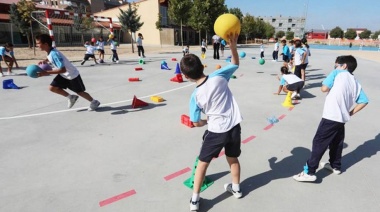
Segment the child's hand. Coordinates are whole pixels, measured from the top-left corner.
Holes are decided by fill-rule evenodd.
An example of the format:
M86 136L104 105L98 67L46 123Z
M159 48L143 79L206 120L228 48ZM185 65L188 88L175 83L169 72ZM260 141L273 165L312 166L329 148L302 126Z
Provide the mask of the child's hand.
M231 33L228 37L228 41L229 43L230 49L232 48L236 48L237 46L237 41L239 36L240 35Z
M279 95L279 93L272 93L275 95Z

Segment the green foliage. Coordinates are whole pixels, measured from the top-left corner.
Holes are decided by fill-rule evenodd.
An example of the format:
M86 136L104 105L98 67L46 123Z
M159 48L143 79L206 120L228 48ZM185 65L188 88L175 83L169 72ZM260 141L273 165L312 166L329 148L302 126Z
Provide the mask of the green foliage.
M369 30L366 30L362 32L359 34L360 39L361 38L362 39L366 39L370 38L371 33L373 33Z
M10 12L9 10L11 22L18 28L23 35L27 36L28 42L29 47L31 48L31 31L30 31L33 19L32 20L31 13L36 10L35 4L32 2L24 0L20 0L17 4L12 4L10 7Z
M294 33L295 32L290 31L286 32L286 39L288 40L292 40L294 37Z
M344 35L345 38L350 39L351 39L351 40L356 38L357 36L357 35L356 31L352 29L348 29L346 33Z
M192 3L193 4L191 0L170 0L169 2L168 13L170 20L177 24L184 24L186 25L190 17L190 11L192 7Z
M283 38L281 37L285 36L285 32L281 30L277 32L275 36L277 37L275 38Z
M379 39L380 31L378 31L374 32L374 34L370 37L373 39Z
M228 8L228 13L234 14L242 23L243 20L243 14L241 10L239 9L241 8L230 8L229 10Z
M343 38L344 33L342 29L341 28L337 26L338 27L336 27L329 32L331 33L329 33L331 38Z
M136 7L132 8L130 2L129 4L129 8L125 11L124 11L120 9L120 14L118 17L124 31L125 31L129 30L132 34L133 33L137 31L143 26L144 22L140 22L141 17L137 15L137 9Z
M246 38L246 40L251 37L254 32L255 28L255 18L249 14L247 12L246 16L243 17L243 19L241 27L241 34L243 34Z
M210 18L207 14L206 16L207 10L206 5L204 0L194 0L193 3L193 5L191 11L191 16L189 22L190 26L196 30L198 31L201 30L207 30L208 28L208 23L210 22Z
M162 25L161 24L162 20L162 16L159 12L158 16L158 20L155 22L156 28L157 29L160 31L162 31Z
M269 38L273 37L275 33L275 29L272 25L267 22L265 22L265 31L264 38Z

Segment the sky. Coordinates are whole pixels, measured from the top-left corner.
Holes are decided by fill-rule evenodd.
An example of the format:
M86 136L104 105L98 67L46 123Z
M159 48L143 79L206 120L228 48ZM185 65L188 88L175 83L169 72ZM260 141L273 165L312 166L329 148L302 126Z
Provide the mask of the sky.
M256 17L259 16L281 16L306 17L306 30L319 29L323 29L330 30L338 26L344 30L348 28L366 28L372 31L372 32L380 30L380 0L224 0L228 8L240 8L240 9L244 15L248 13Z

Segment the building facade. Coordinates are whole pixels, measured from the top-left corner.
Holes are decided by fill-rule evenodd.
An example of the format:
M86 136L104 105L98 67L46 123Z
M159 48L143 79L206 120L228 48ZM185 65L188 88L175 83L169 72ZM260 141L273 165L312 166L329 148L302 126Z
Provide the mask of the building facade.
M270 24L274 27L276 33L279 31L290 32L294 32L295 37L303 37L303 36L305 29L305 25L306 21L304 17L294 17L288 16L290 17L286 17L279 15L281 16L273 16L265 17L267 16L262 17L260 16L258 17L259 19L269 23Z

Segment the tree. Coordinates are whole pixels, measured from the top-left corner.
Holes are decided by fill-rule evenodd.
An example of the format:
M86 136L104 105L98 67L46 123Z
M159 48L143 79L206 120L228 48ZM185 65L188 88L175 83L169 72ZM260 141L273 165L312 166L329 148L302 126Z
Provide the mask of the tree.
M366 39L370 38L370 36L372 32L369 30L365 30L359 34L360 39Z
M170 0L169 3L168 14L170 19L175 23L180 25L181 42L182 48L183 46L183 31L182 28L184 23L186 25L188 21L190 18L190 13L192 6L192 0Z
M265 31L265 35L264 33L265 38L270 38L274 36L275 32L275 30L273 26L267 22L265 22L265 27L264 25Z
M90 17L86 17L74 16L73 19L73 27L78 31L81 33L81 42L84 43L84 33L94 28L94 27L93 23L94 19ZM86 14L87 12L87 7L86 5L81 3L78 8L74 10L75 13L82 14Z
M161 26L162 20L162 16L159 12L158 14L158 19L155 23L156 27L156 29L158 29L160 33L162 30L162 24ZM159 35L160 37L160 43L162 49L162 43L161 34Z
M348 29L346 33L345 32L344 37L351 40L356 38L357 36L357 34L355 30L353 29Z
M276 35L277 38L283 38L281 37L285 36L285 32L281 30L277 32Z
M137 31L143 26L144 22L140 22L141 17L138 15L137 14L137 9L136 7L132 8L131 3L128 3L129 6L127 10L125 11L124 11L119 8L120 12L120 14L118 17L124 31L125 31L129 30L131 34L132 53L134 53L133 36L135 33Z
M31 42L31 32L32 20L31 13L36 10L35 4L32 2L24 0L21 0L16 4L13 3L10 7L10 12L9 10L11 22L19 29L21 33L27 37L28 45L30 49L32 47Z
M243 19L241 27L241 33L245 36L246 40L246 45L249 37L250 38L252 33L254 32L255 24L255 18L249 14L247 13L243 18Z
M294 33L295 32L290 31L286 32L286 39L288 40L292 40L294 37Z
M205 1L201 0L194 0L193 3L193 5L191 11L191 16L189 22L190 26L196 30L199 31L199 39L201 43L201 30L207 31L208 22L210 22L210 19L208 15L206 15L207 11L207 9L205 5Z
M260 18L256 18L255 24L254 37L259 38L263 38L265 34L265 23L264 21L259 19Z
M343 38L344 33L342 29L341 28L337 26L338 27L336 27L330 31L330 37L333 38Z
M370 37L373 39L379 39L380 31L378 31L374 32L374 34Z
M228 8L228 13L234 14L242 23L243 20L243 14L241 10L239 9L241 8L230 8L229 10Z

